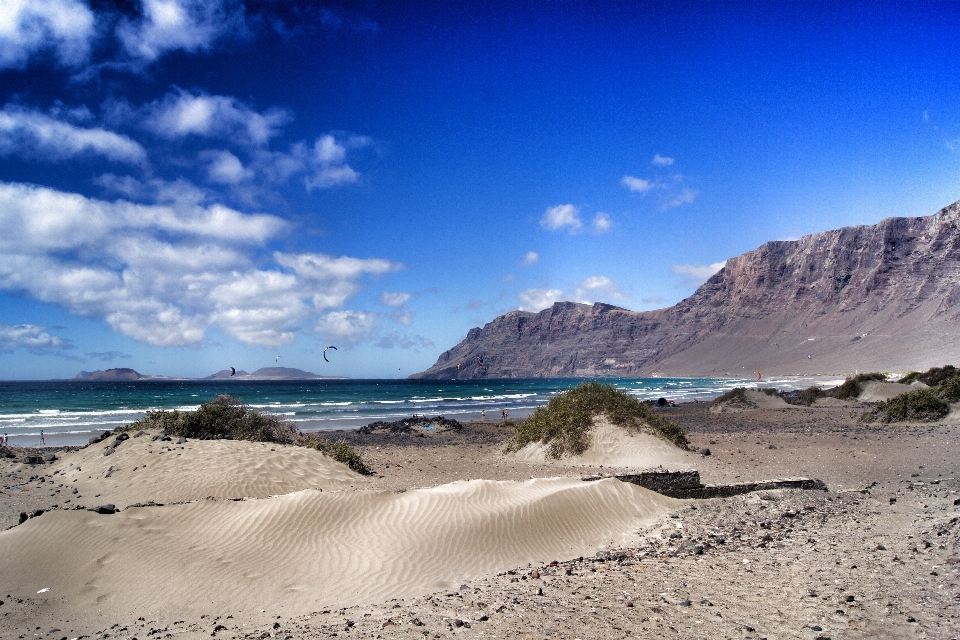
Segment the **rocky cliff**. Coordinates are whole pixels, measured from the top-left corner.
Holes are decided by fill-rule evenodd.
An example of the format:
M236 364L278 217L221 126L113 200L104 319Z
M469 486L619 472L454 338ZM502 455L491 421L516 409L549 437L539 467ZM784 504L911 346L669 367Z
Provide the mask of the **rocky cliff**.
M843 374L854 371L922 369L960 360L960 201L928 217L882 219L877 225L848 227L806 236L797 241L774 241L732 259L690 297L670 308L638 313L605 304L558 303L539 313L513 311L469 332L462 342L441 355L433 366L413 378L634 377L657 375L749 375L755 370L769 374Z

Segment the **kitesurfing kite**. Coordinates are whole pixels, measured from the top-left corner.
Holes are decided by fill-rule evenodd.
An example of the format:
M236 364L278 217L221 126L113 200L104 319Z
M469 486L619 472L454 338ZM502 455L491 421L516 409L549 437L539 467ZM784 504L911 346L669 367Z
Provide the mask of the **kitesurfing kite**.
M755 371L753 372L758 375L757 376L756 382L757 382L761 381L762 376L760 371Z
M326 355L326 351L329 349L339 350L334 346L329 346L324 349L323 353L323 357L326 362L331 362L327 359Z
M277 355L275 359L275 363L278 362L281 357L281 356Z
M230 368L231 372L230 376L234 376L236 372L236 370L235 368L231 366Z

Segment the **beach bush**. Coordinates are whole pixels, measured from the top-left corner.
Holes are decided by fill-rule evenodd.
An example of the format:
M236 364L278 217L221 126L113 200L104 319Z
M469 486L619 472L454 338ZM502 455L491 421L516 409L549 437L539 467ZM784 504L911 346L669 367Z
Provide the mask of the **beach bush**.
M263 413L228 395L219 395L214 400L202 404L194 411L150 411L140 420L115 430L119 432L134 431L145 429L159 429L166 436L208 440L213 439L226 439L296 445L312 448L362 474L370 474L360 455L343 440L333 442L313 434L303 434L291 423L277 416Z
M915 381L919 381L930 386L937 386L943 381L949 378L960 375L960 369L952 365L946 365L942 367L934 367L929 369L925 372L910 372L898 381L901 383L909 384Z
M845 400L852 399L856 399L863 391L863 383L871 381L886 381L886 374L878 373L863 373L851 377L847 377L843 384L838 387L834 393L834 397Z
M825 397L825 393L822 388L815 386L814 386L798 391L795 397L787 399L787 401L793 404L798 404L806 406L810 406L814 404L818 398Z
M711 406L717 406L725 404L752 404L746 397L746 387L736 387L731 390L717 397L711 402Z
M549 454L556 459L566 453L577 455L582 454L588 446L587 435L592 427L594 416L605 415L614 425L652 433L682 447L687 446L688 440L681 426L664 419L653 409L637 399L611 385L595 382L588 382L554 396L546 406L538 407L531 416L518 424L513 437L507 447L507 451L516 451L533 441L549 444Z
M314 434L307 434L299 433L295 445L312 448L337 461L347 466L354 471L363 475L371 475L371 471L365 464L360 455L344 440L331 441Z
M197 439L228 439L292 444L297 431L293 424L277 416L262 413L243 404L240 400L227 395L219 395L214 400L202 404L194 411L151 411L141 420L128 425L127 431L139 428L160 428L164 435Z
M939 386L938 390L938 394L941 399L949 403L960 402L960 375L957 375L942 381Z
M872 410L864 414L863 418L867 421L878 421L887 423L909 421L935 421L946 415L949 410L949 405L940 398L936 390L930 389L922 389L901 394L880 403Z

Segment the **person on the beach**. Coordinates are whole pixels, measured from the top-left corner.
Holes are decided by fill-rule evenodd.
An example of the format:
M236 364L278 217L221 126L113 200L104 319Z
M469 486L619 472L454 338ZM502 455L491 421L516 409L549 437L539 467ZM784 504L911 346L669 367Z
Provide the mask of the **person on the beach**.
M39 444L41 445L45 445L45 440L43 430L40 430L40 435Z
M485 420L485 409L482 409L481 414L482 421L483 420Z

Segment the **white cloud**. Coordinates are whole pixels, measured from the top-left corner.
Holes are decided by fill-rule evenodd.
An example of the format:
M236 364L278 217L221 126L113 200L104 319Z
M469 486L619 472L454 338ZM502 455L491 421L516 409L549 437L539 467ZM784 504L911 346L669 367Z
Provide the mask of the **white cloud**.
M316 140L309 162L313 173L305 178L305 184L308 191L317 188L322 189L357 182L359 178L359 174L345 162L348 148L359 148L371 144L370 139L362 136L352 136L343 141L339 141L331 134L327 134Z
M650 181L641 178L625 175L622 179L621 183L629 189L635 192L644 193L656 187L657 185Z
M599 211L595 216L592 225L595 233L605 233L612 228L612 222L609 215Z
M377 328L377 317L373 313L361 311L341 310L325 314L318 319L315 328L323 337L350 343L360 342L372 338Z
M128 137L99 128L84 128L40 112L7 104L0 112L0 155L13 155L38 158L51 161L58 161L86 155L100 155L110 160L138 164L146 163L147 153L142 146Z
M520 303L519 310L537 312L550 307L553 303L562 299L563 291L556 289L528 289L519 293L518 296Z
M85 3L74 0L3 0L0 4L0 68L24 68L33 54L53 50L60 64L75 66L85 61L89 53L91 42L95 35L95 16Z
M582 223L579 217L579 209L570 203L553 207L547 209L540 221L542 227L549 230L558 230L568 226L570 233L574 233L578 231L582 228Z
M241 3L219 0L140 0L144 15L137 21L124 20L117 28L116 33L123 47L131 57L147 63L154 61L169 51L180 50L189 52L208 51L219 37L231 32L243 31L243 9Z
M391 332L380 339L376 344L379 348L389 349L396 348L407 349L413 347L427 347L435 345L433 341L418 334L409 335L396 332Z
M686 276L691 280L700 283L704 282L724 267L726 260L708 265L694 264L676 264L672 265L673 272L682 275Z
M579 302L590 303L596 302L602 299L616 299L621 300L627 297L620 289L619 285L606 276L593 276L585 279L580 283L574 293L574 299Z
M516 279L516 276L513 274L507 274L501 278L499 282L508 282L512 281Z
M662 155L656 153L651 163L658 166L669 166L673 164L675 159L671 157L660 156Z
M59 337L51 335L45 331L45 327L27 324L16 325L0 324L0 352L10 353L20 348L25 348L35 353L41 353L60 348L70 348L69 342Z
M529 251L524 257L522 261L522 265L528 266L538 263L540 257L538 253L533 251Z
M200 153L200 158L208 163L207 170L207 176L209 181L221 184L234 185L254 177L254 171L244 167L242 162L233 154L228 151L212 150L207 150Z
M398 308L404 305L412 296L412 294L404 292L383 292L381 295L381 301L387 306Z
M361 259L313 254L272 253L276 267L257 266L255 249L285 229L287 224L274 216L243 214L217 204L202 206L194 204L142 205L124 201L108 202L31 185L0 183L0 288L20 292L40 301L59 305L76 314L105 320L115 330L144 343L164 346L196 344L204 339L207 331L214 327L243 342L271 346L290 343L304 323L319 317L324 310L340 307L362 287L361 278L395 271L403 266L381 259Z
M678 195L664 202L662 208L667 209L687 204L693 203L699 192L696 190L689 188L684 188Z
M144 125L159 136L172 139L195 135L201 137L226 139L239 144L265 145L270 139L278 134L281 127L290 121L291 117L287 111L273 107L261 113L254 110L232 97L200 93L196 95L178 89L163 98L144 107L145 116Z

